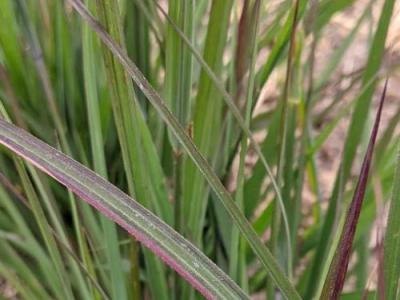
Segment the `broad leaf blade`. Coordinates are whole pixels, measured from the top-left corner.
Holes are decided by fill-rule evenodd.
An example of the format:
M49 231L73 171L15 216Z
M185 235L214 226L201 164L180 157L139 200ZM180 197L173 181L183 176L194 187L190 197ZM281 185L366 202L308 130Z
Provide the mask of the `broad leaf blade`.
M247 299L248 297L234 282L201 252L165 223L120 190L92 171L60 152L15 126L0 119L0 143L24 158L43 171L54 178L125 229L179 273L207 298L230 299Z

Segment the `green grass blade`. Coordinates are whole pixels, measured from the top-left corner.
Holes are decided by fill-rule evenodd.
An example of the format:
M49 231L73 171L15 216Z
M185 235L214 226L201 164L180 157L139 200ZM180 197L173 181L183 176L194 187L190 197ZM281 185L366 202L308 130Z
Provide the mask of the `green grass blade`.
M213 159L216 150L213 146L218 144L218 135L213 134L213 132L221 131L223 102L212 82L203 68L200 73L198 88L193 110L193 139L200 152L208 159ZM187 236L197 244L200 243L201 232L204 225L204 221L209 191L205 181L201 173L194 163L189 158L184 163L183 194L183 199L186 199L184 206L184 212L187 217ZM223 64L223 57L229 25L230 15L233 2L232 0L226 1L212 1L209 22L207 29L207 34L204 46L204 59L213 71L220 74Z
M165 83L164 85L166 102L182 126L188 127L192 102L191 99L192 83L192 58L191 54L171 25L169 25L167 30L166 43L166 52ZM173 165L175 212L174 216L175 220L175 229L185 235L185 228L187 220L185 209L185 199L189 199L183 196L182 192L184 176L182 177L184 157L179 143L171 131L168 131L169 139L173 149ZM193 17L195 5L195 1L187 1L173 0L169 2L168 11L171 18L188 38L192 42L194 35ZM187 295L182 289L178 274L176 274L174 292L176 296L184 299ZM191 229L191 231L198 232L202 231L198 229Z
M291 165L287 156L289 145L287 145L289 134L290 119L289 114L290 112L289 103L290 91L293 78L293 62L296 58L296 45L297 27L299 12L300 1L296 0L293 4L291 15L293 16L292 24L290 30L290 38L287 63L285 81L281 98L280 121L278 143L278 147L277 174L276 179L282 190L285 188L284 183L285 162ZM271 231L271 252L276 257L278 253L278 240L281 223L282 210L276 201L274 205L274 210ZM288 275L290 279L292 276L292 254L291 241L289 237L287 243L288 251L288 255L287 259L288 263ZM268 282L267 291L269 298L274 299L274 288L270 281ZM290 200L286 199L287 203Z
M107 179L107 169L104 151L103 150L103 139L98 102L99 100L96 81L96 66L94 58L98 52L94 46L95 41L94 36L86 24L82 30L83 64L84 78L89 126L92 155L93 159L94 171L101 176ZM106 263L109 265L110 270L111 286L112 299L124 299L123 292L125 289L124 275L119 247L116 225L103 216L100 217L104 233L104 238L107 257Z
M164 178L158 158L157 153L136 96L131 80L128 75L106 47L102 47L110 89L115 124L122 153L122 158L128 185L129 193L137 198L139 202L150 208L170 224L172 223L172 212L165 185ZM97 0L97 13L110 34L125 49L124 39L120 19L120 12L118 4L113 1L105 0ZM147 283L154 298L163 299L168 296L167 282L165 274L165 268L157 258L153 256L145 248L144 253L147 270L153 277ZM122 300L127 298L125 290L118 290L121 294ZM140 286L139 282L134 282L130 288L134 289ZM132 266L139 267L138 261L132 261ZM138 291L134 292L136 298L141 297ZM151 186L147 182L152 182ZM132 246L134 247L134 240Z
M333 53L331 57L327 59L328 63L327 64L318 76L318 79L316 80L314 89L318 91L322 87L327 83L329 79L332 75L334 70L335 70L342 60L345 54L352 44L356 35L367 16L371 5L373 1L370 1L361 16L357 21L356 25L352 29L351 31L343 41L336 51ZM318 28L318 26L315 27Z
M251 3L248 2L243 5L243 15L251 21L251 23L244 25L249 28L244 29L249 35L248 40L249 44L248 49L242 53L238 50L238 55L242 55L245 57L236 58L236 62L241 61L239 74L236 72L236 80L239 82L243 75L244 69L248 69L243 65L247 58L247 50L250 55L249 68L249 76L247 84L246 98L245 121L246 126L250 126L251 112L253 105L253 96L255 80L255 65L257 50L256 38L259 26L260 12L260 1L257 0ZM236 278L237 283L238 281L243 286L248 286L245 273L246 269L245 249L243 241L240 237L237 228L232 228L231 241L229 271L232 278ZM248 148L248 142L247 137L243 136L241 141L240 150L239 166L238 173L235 200L240 209L243 211L244 199L243 189L245 176L244 172L245 168L245 159ZM242 45L238 45L238 49L240 49L247 46ZM243 43L239 37L238 39L238 43Z
M33 258L33 261L38 264L39 268L36 273L36 276L46 282L54 283L49 291L55 294L59 291L59 287L57 279L57 274L51 260L46 251L35 237L33 233L32 224L28 224L28 220L24 216L18 208L15 201L9 197L2 187L0 190L0 203L3 211L9 216L12 223L14 232L22 239L24 247L22 253ZM29 272L24 272L23 262L19 260L17 256L14 256L6 246L6 243L2 243L2 259L6 260L11 255L9 259L10 265L12 268L18 272L22 272L23 276L29 276ZM29 278L25 278L24 280L27 285L30 281ZM36 290L36 284L32 284L32 289ZM2 184L5 184L2 174ZM43 291L43 286L39 288Z

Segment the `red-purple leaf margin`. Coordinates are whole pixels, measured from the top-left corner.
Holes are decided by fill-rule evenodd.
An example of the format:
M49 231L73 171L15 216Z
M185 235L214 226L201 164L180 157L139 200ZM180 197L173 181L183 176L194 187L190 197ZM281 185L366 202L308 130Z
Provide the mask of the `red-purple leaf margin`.
M89 169L21 129L0 118L0 143L28 161L49 175L68 188L82 199L87 202L123 228L158 256L208 299L248 299L247 295L219 268L199 250L164 222L119 189Z
M338 246L331 264L329 270L324 286L322 294L320 299L327 299L334 300L339 299L344 283L348 267L354 237L362 206L368 178L374 148L381 118L381 114L386 94L388 81L387 79L382 93L373 128L370 138L366 154L365 155L357 184L349 209L347 213L345 222Z

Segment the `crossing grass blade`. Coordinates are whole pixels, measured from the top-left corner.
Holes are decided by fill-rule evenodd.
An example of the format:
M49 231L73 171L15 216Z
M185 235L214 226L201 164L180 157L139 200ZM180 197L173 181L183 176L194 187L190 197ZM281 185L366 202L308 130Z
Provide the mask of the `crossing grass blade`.
M179 28L165 12L159 4L158 7L163 14L174 29L189 48L196 59L200 64L204 72L213 83L225 102L242 132L249 140L251 145L259 157L259 167L262 168L262 172L267 173L274 189L281 211L284 224L284 227L288 245L290 244L290 235L289 224L286 211L281 194L280 189L271 170L270 166L266 159L267 155L260 148L253 136L249 128L243 119L242 115L233 98L226 90L223 84L207 62L199 53ZM259 197L250 197L248 198L255 199ZM256 103L253 100L253 105ZM253 96L257 99L256 95Z
M81 16L97 33L100 38L120 62L128 73L155 108L166 123L173 131L177 138L200 170L208 182L231 216L233 220L240 230L261 262L270 273L271 277L284 295L290 299L299 299L300 297L288 279L283 273L279 265L266 247L262 243L251 226L232 199L229 193L209 165L204 157L198 150L189 136L169 110L160 96L148 82L134 64L127 57L124 52L110 37L103 29L101 25L90 15L85 7L78 1L72 0L70 2Z

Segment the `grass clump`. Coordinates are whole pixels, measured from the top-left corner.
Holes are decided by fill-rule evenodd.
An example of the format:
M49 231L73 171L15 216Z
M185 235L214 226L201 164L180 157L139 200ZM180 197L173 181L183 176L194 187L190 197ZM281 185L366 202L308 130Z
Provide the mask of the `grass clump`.
M396 237L398 185L397 163L399 114L391 115L381 110L384 96L376 119L372 118L374 95L379 94L381 79L398 77L398 60L394 51L390 67L384 67L391 24L395 17L395 1L341 1L206 1L146 1L76 0L39 1L5 0L0 2L0 97L1 101L0 142L3 146L0 161L0 275L19 297L25 299L169 299L245 299L255 296L268 299L327 299L373 297L396 300L400 273L397 267L399 252ZM361 28L369 28L366 59L347 75L340 72L362 32ZM337 17L355 9L338 47L328 51L326 45ZM333 147L341 150L334 160L338 166L333 172L320 157ZM378 226L379 237L375 238L376 221L382 222L381 210L390 205L386 238L382 226ZM376 284L371 285L372 263L377 266ZM400 109L387 94L387 105ZM364 153L368 153L362 168L357 167ZM375 121L373 136L369 138L369 129ZM342 140L334 140L338 131L342 131ZM370 239L376 240L375 248L370 247ZM383 125L378 135L379 118ZM372 161L372 147L375 143L375 153Z

